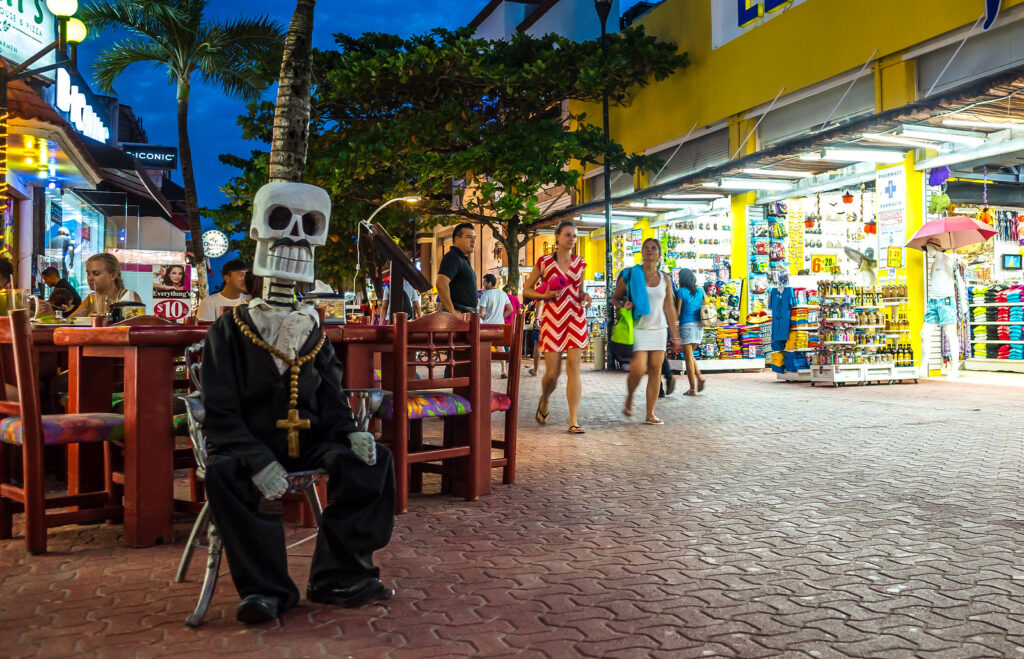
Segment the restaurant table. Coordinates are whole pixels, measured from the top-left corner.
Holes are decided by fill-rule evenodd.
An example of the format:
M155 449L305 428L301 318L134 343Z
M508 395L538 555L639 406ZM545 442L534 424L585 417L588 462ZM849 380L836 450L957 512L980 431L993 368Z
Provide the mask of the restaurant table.
M69 386L68 413L111 412L114 359L123 359L125 432L124 465L124 522L126 543L137 547L173 542L173 468L172 401L175 377L173 360L188 346L204 338L207 328L181 325L154 326L64 327L53 330L53 344L67 347L69 354ZM96 469L84 469L77 450L68 450L69 493L85 489L104 476Z

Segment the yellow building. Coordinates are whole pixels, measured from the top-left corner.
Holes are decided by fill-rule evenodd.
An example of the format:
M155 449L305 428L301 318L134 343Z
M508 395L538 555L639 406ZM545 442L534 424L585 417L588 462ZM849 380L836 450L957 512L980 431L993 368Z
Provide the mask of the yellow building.
M929 289L922 252L902 246L930 218L927 202L943 188L928 185L929 172L940 167L952 168L945 190L959 211L977 214L984 201L1004 214L1023 212L1024 94L1024 0L1003 0L997 16L987 17L985 0L665 0L636 20L650 33L689 52L692 64L666 80L638 90L630 106L611 110L611 135L628 150L657 155L664 163L658 172L612 172L613 233L632 231L643 237L657 234L687 245L676 265L695 264L707 274L718 273L715 256L729 256L732 277L743 281L742 314L762 309L768 296L759 290L777 283L775 255L757 254L750 232L767 215L787 227L785 268L796 287L813 288L822 279L867 283L844 247L875 252L878 283L906 287L906 303L888 310L889 345L909 342L917 356ZM579 203L550 215L548 222L577 217L583 229L595 229L581 245L591 278L604 271L603 180L601 168L585 172ZM1012 255L1020 252L1014 240L1003 239L971 253L970 280L1020 283ZM1024 346L1024 341L981 342L973 344L969 368L1013 367L1012 361L985 354L988 347ZM632 264L629 241L614 246L615 269ZM931 372L941 367L937 345L932 351ZM600 117L600 107L587 107L588 117ZM897 322L905 314L910 328ZM767 272L759 259L768 255Z

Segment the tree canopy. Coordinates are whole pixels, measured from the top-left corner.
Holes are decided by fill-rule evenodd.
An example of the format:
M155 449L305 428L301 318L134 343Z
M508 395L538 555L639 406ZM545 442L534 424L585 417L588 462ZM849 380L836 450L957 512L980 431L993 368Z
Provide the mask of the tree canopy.
M316 53L310 144L305 180L327 188L337 206L369 213L379 202L413 193L427 198L416 210L431 222L470 219L491 227L509 255L509 280L518 286L518 252L535 233L544 208L536 202L542 189L570 189L577 185L582 167L602 162L606 151L614 168L630 172L656 164L647 156L626 153L619 144L605 142L601 129L591 124L584 114L570 111L570 101L598 102L606 90L613 105L628 105L636 88L663 78L689 63L687 55L633 27L608 36L606 57L599 41L576 42L554 35L539 37L517 34L507 41L477 40L467 28L454 31L441 29L407 39L388 34L334 35L339 50ZM254 106L240 121L248 137L269 139L267 108ZM335 259L352 258L351 245L338 245L317 261L330 268ZM344 222L331 228L347 243L356 224ZM230 196L240 191L235 180L226 187Z

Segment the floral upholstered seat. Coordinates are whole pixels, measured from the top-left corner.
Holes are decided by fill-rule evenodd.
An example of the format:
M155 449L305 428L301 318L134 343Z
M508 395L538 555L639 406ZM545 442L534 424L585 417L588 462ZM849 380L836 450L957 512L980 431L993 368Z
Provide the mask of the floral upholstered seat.
M506 412L511 408L512 402L510 396L505 393L491 391L490 408L491 412Z
M63 445L82 442L124 441L124 419L122 415L106 413L84 413L79 414L41 415L44 445ZM10 444L22 445L22 422L20 417L11 416L0 419L0 441Z
M422 391L420 392L409 392L407 396L408 419L417 419L465 415L471 413L471 404L465 397L449 392L438 392ZM385 392L383 402L377 414L380 418L391 419L393 412L393 397L391 392Z

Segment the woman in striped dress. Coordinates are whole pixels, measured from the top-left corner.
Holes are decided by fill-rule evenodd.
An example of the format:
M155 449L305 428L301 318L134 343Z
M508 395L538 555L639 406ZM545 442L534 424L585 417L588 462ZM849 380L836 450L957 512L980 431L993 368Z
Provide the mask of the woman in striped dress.
M524 287L524 294L527 299L543 300L543 320L540 333L540 349L544 353L545 371L542 381L542 392L535 417L539 424L546 424L549 411L549 399L557 384L561 369L561 353L566 352L567 387L566 392L569 409L569 433L582 434L586 431L578 422L577 415L582 388L580 375L581 349L587 345L588 337L585 309L591 305L590 297L581 289L586 263L582 258L573 254L576 243L576 230L572 221L562 221L555 231L555 252L544 255L538 259ZM567 285L558 287L563 282Z

